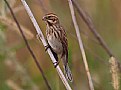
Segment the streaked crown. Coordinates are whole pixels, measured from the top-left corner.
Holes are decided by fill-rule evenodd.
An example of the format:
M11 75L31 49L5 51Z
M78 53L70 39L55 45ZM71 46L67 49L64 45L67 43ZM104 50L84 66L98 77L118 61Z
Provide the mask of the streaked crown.
M43 18L42 20L43 20L50 24L55 24L59 23L59 21L57 15L52 13L48 13L50 14L46 14Z

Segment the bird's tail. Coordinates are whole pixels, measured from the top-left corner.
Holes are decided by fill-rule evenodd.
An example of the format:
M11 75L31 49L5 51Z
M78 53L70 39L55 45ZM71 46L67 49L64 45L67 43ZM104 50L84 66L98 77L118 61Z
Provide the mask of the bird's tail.
M68 79L71 83L73 80L73 79L71 71L67 63L64 67L65 72L67 80Z

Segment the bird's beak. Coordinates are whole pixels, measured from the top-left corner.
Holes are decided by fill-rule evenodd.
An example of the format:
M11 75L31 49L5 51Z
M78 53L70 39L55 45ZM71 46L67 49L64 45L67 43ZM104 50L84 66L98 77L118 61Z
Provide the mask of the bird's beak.
M43 17L42 20L45 21L46 21L46 17Z

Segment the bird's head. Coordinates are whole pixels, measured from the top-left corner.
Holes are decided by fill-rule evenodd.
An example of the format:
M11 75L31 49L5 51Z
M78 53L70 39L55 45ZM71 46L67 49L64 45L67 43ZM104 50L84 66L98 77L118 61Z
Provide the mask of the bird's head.
M56 14L51 13L47 14L41 19L50 25L56 24L59 23L59 20Z

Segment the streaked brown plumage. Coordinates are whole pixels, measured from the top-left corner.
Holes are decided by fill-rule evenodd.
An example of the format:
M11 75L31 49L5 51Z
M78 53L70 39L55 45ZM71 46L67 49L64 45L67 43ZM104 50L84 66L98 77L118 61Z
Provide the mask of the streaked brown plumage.
M48 43L54 52L58 55L60 55L62 61L63 61L65 73L68 80L70 81L74 80L72 79L72 75L68 65L68 46L66 33L62 26L60 25L59 20L56 14L50 13L48 14L46 14L43 18L43 19L45 22L47 26L46 29L46 34Z

